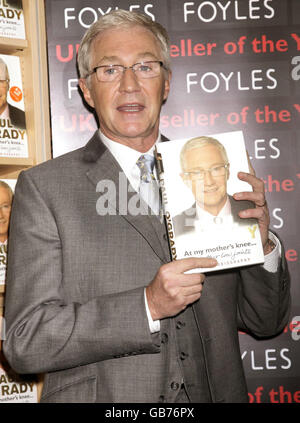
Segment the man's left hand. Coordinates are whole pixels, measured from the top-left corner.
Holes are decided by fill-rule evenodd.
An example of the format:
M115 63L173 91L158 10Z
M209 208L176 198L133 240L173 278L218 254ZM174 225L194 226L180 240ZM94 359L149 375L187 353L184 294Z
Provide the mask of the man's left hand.
M255 204L255 208L244 210L238 213L241 218L257 218L264 252L266 254L269 252L268 235L270 220L269 212L265 196L265 189L264 182L260 179L255 176L253 170L253 174L243 172L239 172L238 175L239 179L250 184L254 190L251 192L240 192L233 195L235 200L244 200L251 201Z

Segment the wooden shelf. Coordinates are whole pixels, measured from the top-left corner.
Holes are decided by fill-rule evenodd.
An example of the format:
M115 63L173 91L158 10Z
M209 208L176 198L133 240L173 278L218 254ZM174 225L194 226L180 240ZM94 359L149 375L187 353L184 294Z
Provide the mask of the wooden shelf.
M14 54L27 48L28 48L28 42L27 40L8 38L0 37L0 49L1 53L6 54Z
M29 166L32 166L34 162L34 160L30 158L20 158L4 157L0 157L0 165L5 166L16 166L14 165L27 167ZM1 175L1 171L0 169L0 173Z

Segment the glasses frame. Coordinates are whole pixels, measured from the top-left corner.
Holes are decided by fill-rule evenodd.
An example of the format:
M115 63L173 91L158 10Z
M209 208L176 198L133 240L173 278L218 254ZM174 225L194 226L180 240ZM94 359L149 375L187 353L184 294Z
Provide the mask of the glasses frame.
M152 61L148 61L138 62L130 66L126 66L118 64L102 65L97 66L93 68L91 72L87 75L87 77L95 73L98 82L114 82L120 80L122 76L125 72L127 69L131 69L136 75L136 72L134 68L138 65L146 65L150 63L158 63L160 66L160 68L164 68L166 71L167 69L162 61L156 60L150 60ZM120 78L118 77L115 79L111 81L104 81L99 79L98 77L97 70L100 68L114 68L112 67L117 66L123 69L123 73L120 73ZM156 76L145 78L141 78L144 79L151 79L156 77L160 75L156 75Z
M204 179L206 171L207 173L208 171L213 178L218 177L224 176L226 173L226 169L227 171L229 167L229 163L225 163L224 165L216 166L212 167L214 168L206 169L201 170L203 171L184 172L183 171L183 175L188 177L193 176L198 176L197 179ZM216 168L223 168L225 169L225 173L221 175L215 176L212 175L212 171ZM202 177L199 176L202 174Z

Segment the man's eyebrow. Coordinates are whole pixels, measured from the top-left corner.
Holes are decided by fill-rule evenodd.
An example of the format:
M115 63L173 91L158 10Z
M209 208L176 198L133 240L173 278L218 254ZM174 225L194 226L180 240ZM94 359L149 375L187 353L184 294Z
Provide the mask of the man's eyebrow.
M97 62L98 64L104 62L112 63L116 63L120 61L120 60L118 56L105 56L103 57Z
M224 162L213 162L215 163L211 163L210 166L210 167L222 165L227 164ZM202 169L206 167L200 166L197 165L197 164L193 167L198 167Z
M144 52L140 54L137 57L138 60L141 60L143 58L149 58L153 59L158 60L157 56L151 52Z
M189 170L185 170L185 172L192 171L196 171L201 170L208 169L207 167L204 167L196 165L194 166L192 166L187 169ZM211 166L208 168L210 169L215 168L213 167L223 166L227 163L222 163L218 162L218 163L211 164Z
M98 61L98 65L99 65L104 62L110 64L121 64L122 60L120 57L116 56L104 56ZM143 60L149 59L154 60L158 60L158 59L155 54L154 54L150 52L145 52L141 53L136 56L135 62L136 64L139 60Z

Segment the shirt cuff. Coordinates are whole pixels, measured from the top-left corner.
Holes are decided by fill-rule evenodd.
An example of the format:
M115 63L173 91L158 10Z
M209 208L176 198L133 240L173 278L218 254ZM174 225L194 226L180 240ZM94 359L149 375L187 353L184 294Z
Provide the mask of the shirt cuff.
M160 320L153 320L149 309L146 294L146 289L144 289L144 292L145 306L148 320L150 332L153 333L159 332L160 330Z
M275 273L277 271L279 259L281 255L281 246L280 242L276 236L271 232L269 232L269 239L273 241L275 245L275 247L269 254L265 255L265 261L263 265L263 268L269 272Z

